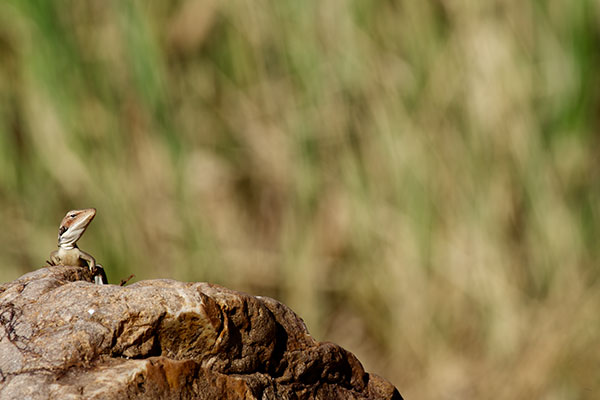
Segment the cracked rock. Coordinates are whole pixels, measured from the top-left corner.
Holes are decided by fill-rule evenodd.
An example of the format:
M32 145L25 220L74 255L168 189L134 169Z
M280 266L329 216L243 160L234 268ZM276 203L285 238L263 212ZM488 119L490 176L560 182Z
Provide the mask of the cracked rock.
M125 399L162 398L171 399L402 399L395 387L383 378L367 373L353 354L332 343L318 342L311 337L301 319L286 306L270 298L252 296L207 283L186 283L170 280L142 281L126 287L91 284L92 277L86 268L55 266L34 271L12 282L0 285L0 399Z

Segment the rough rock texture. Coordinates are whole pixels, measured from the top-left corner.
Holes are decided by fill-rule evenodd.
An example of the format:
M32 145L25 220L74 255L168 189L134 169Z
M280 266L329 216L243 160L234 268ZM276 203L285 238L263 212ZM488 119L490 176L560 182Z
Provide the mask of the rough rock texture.
M100 286L92 284L90 274L86 268L57 266L37 270L0 287L0 399L124 399L128 398L219 399L402 399L393 385L378 376L366 373L355 356L335 344L318 342L310 336L302 320L286 306L270 298L251 296L206 283L186 283L169 280L142 281L126 287L111 285Z

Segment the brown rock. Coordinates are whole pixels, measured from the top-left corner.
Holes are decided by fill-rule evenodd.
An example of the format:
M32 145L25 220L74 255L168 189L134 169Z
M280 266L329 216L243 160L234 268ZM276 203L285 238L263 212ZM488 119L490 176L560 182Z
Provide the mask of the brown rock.
M207 283L186 283L169 280L142 281L126 287L92 284L90 274L86 268L57 266L40 269L0 286L0 399L109 399L144 398L207 399L401 399L400 394L387 380L365 372L355 356L335 344L317 342L309 334L302 320L286 306L270 298L252 296Z

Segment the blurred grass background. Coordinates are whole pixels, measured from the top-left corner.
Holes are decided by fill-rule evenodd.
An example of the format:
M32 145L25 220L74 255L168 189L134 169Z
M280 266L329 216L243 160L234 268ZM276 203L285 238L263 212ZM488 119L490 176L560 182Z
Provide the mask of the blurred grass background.
M160 278L211 282L281 300L300 313L317 339L337 342L356 354L368 370L389 378L408 399L593 399L600 391L600 289L598 259L600 180L600 4L596 1L457 1L280 0L78 1L8 0L0 3L0 281L11 280L42 265L56 245L57 224L69 208L97 207L98 215L79 245L104 265L113 283L133 272L136 280Z

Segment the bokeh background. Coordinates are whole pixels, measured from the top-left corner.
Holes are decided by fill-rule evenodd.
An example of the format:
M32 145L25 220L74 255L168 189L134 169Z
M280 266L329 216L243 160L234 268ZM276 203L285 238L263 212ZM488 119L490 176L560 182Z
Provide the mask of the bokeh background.
M594 399L600 391L600 265L600 3L596 1L505 0L473 1L272 0L84 1L5 0L0 5L0 281L11 280L42 265L56 245L57 226L67 209L95 206L99 213L79 245L104 265L113 283L134 273L134 280L161 278L219 283L234 289L278 298L299 313L317 339L337 342L356 354L368 370L390 379L407 399Z

